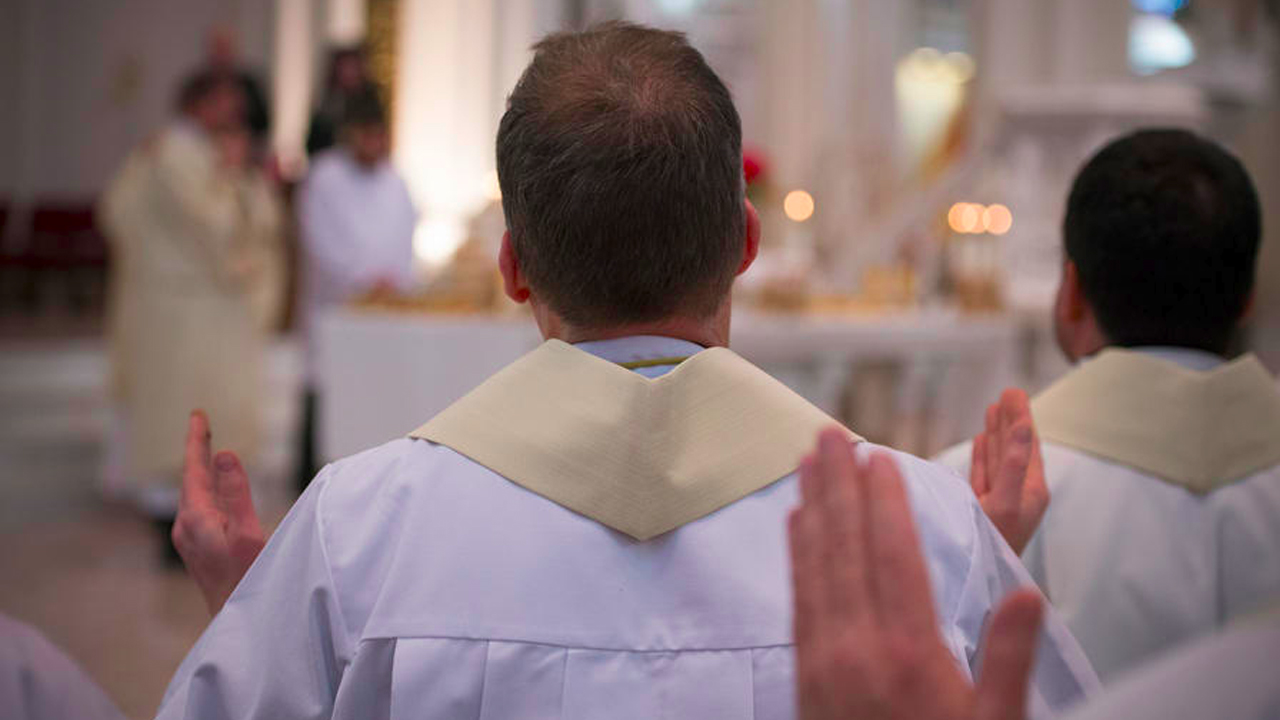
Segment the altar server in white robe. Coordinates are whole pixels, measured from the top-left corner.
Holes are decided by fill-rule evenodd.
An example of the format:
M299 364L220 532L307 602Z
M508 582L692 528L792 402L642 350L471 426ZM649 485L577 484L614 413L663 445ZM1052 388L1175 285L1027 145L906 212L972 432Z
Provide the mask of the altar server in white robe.
M342 120L342 144L315 157L306 180L300 190L298 218L304 250L304 322L313 323L316 314L381 285L404 292L413 282L413 235L418 216L404 180L389 158L389 135L384 111L376 94L371 91L350 99Z
M1060 346L1077 367L1033 400L1030 406L1043 443L1043 461L1052 497L1045 519L1023 554L1025 562L1106 681L1186 641L1280 598L1280 395L1274 379L1252 355L1226 360L1231 335L1249 306L1260 239L1260 211L1253 185L1238 160L1206 139L1178 130L1151 130L1125 136L1104 147L1080 172L1069 197L1064 229L1066 258L1054 316ZM966 446L946 453L943 461L963 470L974 449Z
M177 671L158 714L163 718L792 718L796 715L786 517L797 498L795 467L829 417L727 349L731 284L757 255L760 222L743 195L740 122L727 89L682 35L623 24L544 39L511 96L497 136L497 158L507 224L499 262L509 296L529 305L547 341L409 435L325 467L293 508ZM905 476L937 594L938 629L962 673L972 675L984 626L998 598L1031 580L961 479L939 466L885 448ZM1051 619L1042 640L1032 702L1039 715L1066 708L1089 694L1097 681L1069 633ZM227 528L215 523L188 529L193 537Z
M306 348L306 373L298 485L303 489L316 472L315 421L318 399L315 386L315 325L320 314L377 288L406 293L413 285L413 238L418 216L405 182L389 158L389 134L384 110L376 93L371 88L347 99L341 121L341 144L316 156L299 196L298 217L303 254L301 321Z

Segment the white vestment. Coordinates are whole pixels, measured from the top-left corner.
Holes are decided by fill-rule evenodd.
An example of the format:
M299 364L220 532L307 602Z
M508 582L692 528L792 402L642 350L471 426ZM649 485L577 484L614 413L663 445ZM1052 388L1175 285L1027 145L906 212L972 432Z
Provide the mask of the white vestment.
M1191 644L1165 658L1143 667L1069 714L1068 720L1228 720L1274 720L1280 717L1280 673L1276 666L1277 650L1280 646L1280 615L1249 621Z
M700 481L683 472L721 451L740 459L752 457L753 448L726 446L690 451L701 440L688 435L653 451L679 458L670 475L653 480L697 508L669 508L680 526L643 541L635 539L664 526L649 510L669 495L646 496L647 484L629 498L624 487L594 497L592 484L556 486L554 476L507 478L449 447L422 439L400 439L327 466L305 492L179 669L159 711L160 718L636 718L790 719L795 716L787 515L797 501L797 482L788 469L756 490L708 512ZM777 403L793 403L796 423L832 422L733 354L667 338L638 337L568 346L553 340L506 369L415 434L425 433L491 387L500 387L530 362L550 359L589 369L573 397L546 395L546 426L512 430L514 444L554 431L569 407L598 450L568 450L555 458L585 479L638 447L627 438L683 422L661 414L679 405L650 400L700 368L717 367L755 377L739 394L776 393ZM1031 579L982 513L966 483L944 468L889 450L905 475L931 571L943 638L961 667L972 674L983 627L996 601ZM1096 676L1060 622L1050 618L1041 647L1031 703L1039 716L1065 709L1095 689ZM592 408L600 382L637 393L634 406ZM615 427L616 447L588 418L634 423ZM612 364L663 357L662 364L632 373ZM716 394L704 403L741 403L704 376ZM537 445L528 445L530 464L554 469ZM540 492L564 494L559 505ZM621 533L605 521L634 529Z
M66 655L29 626L0 614L0 716L8 720L123 720L123 716L101 689Z
M306 336L310 339L312 326L320 311L346 301L383 281L402 291L407 290L413 282L413 236L418 217L404 181L390 161L385 160L370 168L362 167L344 147L338 147L324 152L315 157L299 195L298 212L300 235L304 252L303 265L301 319Z
M1197 636L1211 632L1280 598L1280 469L1274 459L1280 449L1280 391L1250 356L1229 365L1203 351L1168 349L1110 350L1084 363L1032 402L1032 411L1041 434L1051 502L1041 526L1022 554L1025 564L1060 613L1105 682ZM944 453L939 461L967 474L970 446L966 444Z

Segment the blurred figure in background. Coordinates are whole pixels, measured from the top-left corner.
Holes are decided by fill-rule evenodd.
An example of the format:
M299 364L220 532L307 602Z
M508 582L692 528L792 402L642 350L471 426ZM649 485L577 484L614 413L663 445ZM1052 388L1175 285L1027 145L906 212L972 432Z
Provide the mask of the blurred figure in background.
M227 28L219 27L210 32L208 47L208 69L234 78L242 94L244 105L244 122L252 142L251 147L255 160L260 160L267 145L270 122L270 113L267 100L257 73L241 65L234 33Z
M309 157L329 149L339 142L340 127L347 103L355 97L376 93L376 88L370 77L363 47L358 45L335 48L331 53L325 85L320 103L311 118L306 139L306 150Z
M273 190L251 161L251 140L243 121L243 94L235 76L204 70L185 82L179 95L179 115L173 123L130 154L104 194L101 216L115 255L109 321L113 392L121 414L123 436L111 451L123 451L124 476L137 491L137 499L161 529L166 558L174 558L168 536L177 501L181 457L173 452L175 417L179 423L193 407L202 407L225 428L227 443L253 457L258 436L265 331L275 321L282 294L281 210Z
M320 312L380 287L404 292L413 282L413 235L418 216L404 181L389 159L389 135L384 111L376 94L370 89L345 100L339 146L318 155L300 192L298 216L303 252L302 321L308 347L307 378L298 465L298 487L304 489L316 472L315 423L316 405L314 355L312 348L315 321Z

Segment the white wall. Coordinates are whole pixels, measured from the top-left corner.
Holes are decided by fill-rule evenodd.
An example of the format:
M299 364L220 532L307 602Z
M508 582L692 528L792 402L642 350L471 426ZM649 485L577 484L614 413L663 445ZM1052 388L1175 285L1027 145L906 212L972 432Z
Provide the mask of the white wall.
M266 75L271 37L272 2L247 0L12 0L0 4L0 97L18 99L0 115L0 192L21 199L56 197L79 198L95 197L129 149L163 124L170 113L174 91L181 78L202 60L209 29L220 24L235 28L243 58Z

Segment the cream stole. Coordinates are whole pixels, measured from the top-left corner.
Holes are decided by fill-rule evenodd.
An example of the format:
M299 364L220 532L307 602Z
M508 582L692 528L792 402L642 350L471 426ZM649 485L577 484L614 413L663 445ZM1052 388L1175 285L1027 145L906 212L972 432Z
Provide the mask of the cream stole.
M703 517L792 473L814 444L818 430L838 423L789 389L726 348L701 351L662 376L650 379L554 339L508 366L410 435L444 445L535 493L638 540L646 540Z
M1032 402L1033 413L1041 438L1143 471L1196 493L1205 493L1280 463L1280 388L1252 354L1207 372L1189 370L1168 361L1128 350L1107 349L1051 386Z

